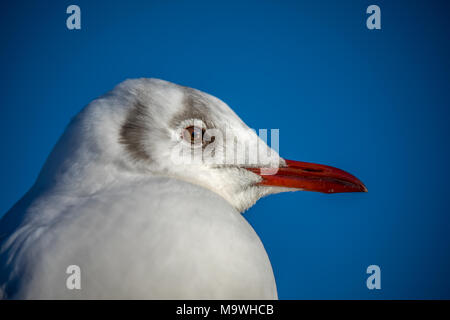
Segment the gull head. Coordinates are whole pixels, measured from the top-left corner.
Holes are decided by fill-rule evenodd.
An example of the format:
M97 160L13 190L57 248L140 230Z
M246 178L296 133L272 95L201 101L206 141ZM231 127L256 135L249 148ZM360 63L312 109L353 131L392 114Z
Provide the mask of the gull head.
M252 206L258 199L269 194L298 190L317 191L326 193L367 191L362 182L347 172L328 166L284 159L259 136L256 131L248 127L227 104L213 96L198 90L157 79L135 79L122 82L110 92L92 102L74 118L47 161L38 180L43 184L50 182L60 189L71 188L81 193L93 193L124 180L136 182L158 176L164 176L202 186L220 195L236 209L241 212Z

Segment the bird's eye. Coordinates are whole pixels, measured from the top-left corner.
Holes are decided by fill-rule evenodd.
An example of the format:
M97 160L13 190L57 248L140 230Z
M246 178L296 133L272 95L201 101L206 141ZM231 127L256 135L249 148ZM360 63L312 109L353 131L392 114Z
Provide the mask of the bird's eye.
M190 126L186 128L185 128L182 134L182 137L184 140L192 145L202 145L203 141L203 137L206 130L200 127Z

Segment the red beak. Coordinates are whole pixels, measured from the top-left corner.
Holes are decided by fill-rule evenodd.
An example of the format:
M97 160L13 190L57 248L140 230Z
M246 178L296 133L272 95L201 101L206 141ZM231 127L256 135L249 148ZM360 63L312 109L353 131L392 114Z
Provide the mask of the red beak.
M327 193L356 192L367 192L365 185L356 177L342 170L329 166L304 162L286 160L286 166L279 168L276 174L270 175L264 174L260 168L246 168L249 170L261 176L262 180L259 185L274 186L291 188Z

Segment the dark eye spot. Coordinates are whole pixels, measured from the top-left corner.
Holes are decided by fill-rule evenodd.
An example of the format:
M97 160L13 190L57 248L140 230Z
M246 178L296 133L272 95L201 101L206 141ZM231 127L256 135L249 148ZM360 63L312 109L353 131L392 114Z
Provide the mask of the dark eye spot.
M182 137L184 140L192 145L202 145L203 143L203 137L205 133L205 129L203 128L192 126L188 126L183 132Z

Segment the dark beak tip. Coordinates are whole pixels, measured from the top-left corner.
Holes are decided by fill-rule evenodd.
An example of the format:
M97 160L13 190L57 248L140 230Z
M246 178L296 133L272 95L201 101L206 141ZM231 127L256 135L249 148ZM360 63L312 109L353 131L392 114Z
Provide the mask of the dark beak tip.
M357 182L357 188L358 188L357 192L360 192L367 193L368 191L367 187L366 187L360 180L358 184Z

